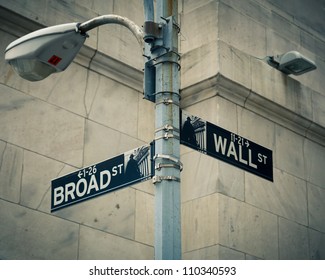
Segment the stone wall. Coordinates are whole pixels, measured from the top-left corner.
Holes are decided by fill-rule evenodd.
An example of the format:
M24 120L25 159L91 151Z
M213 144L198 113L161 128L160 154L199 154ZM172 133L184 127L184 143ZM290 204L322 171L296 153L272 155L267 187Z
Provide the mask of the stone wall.
M142 95L142 61L141 50L137 42L126 28L112 25L90 31L90 36L74 63L65 71L40 82L28 82L18 77L0 56L0 79L0 210L0 259L152 259L154 255L153 240L153 188L150 181L112 193L54 213L50 213L50 181L84 166L96 163L138 147L152 140L154 111L153 104L144 101ZM137 1L67 1L8 1L1 4L1 53L3 54L7 45L17 37L43 26L76 21L83 21L103 13L115 13L126 16L137 22L142 22L143 12L137 6ZM105 56L107 51L112 56Z
M188 112L251 140L273 151L274 182L270 182L233 166L182 146L182 247L184 259L325 259L325 188L325 176L323 164L325 156L325 82L324 35L320 25L315 28L300 16L294 17L291 10L267 0L232 1L185 0L179 2L181 68L182 108ZM67 70L36 83L25 81L17 76L0 56L0 259L154 259L154 188L150 181L105 195L50 214L50 183L52 179L127 151L152 141L154 133L154 104L144 100L142 94L142 77L143 59L137 42L126 28L114 24L93 30L75 61ZM16 38L41 27L68 22L81 22L99 15L113 13L128 17L139 25L143 24L142 1L117 0L103 1L44 0L30 1L0 1L0 50L3 54L6 46ZM316 62L318 70L299 76L287 76L269 66L262 60L265 56L284 53L290 50L297 50Z
M185 259L325 259L324 208L321 201L325 194L325 181L323 164L325 153L324 141L325 99L323 74L324 70L324 35L301 22L292 19L291 15L266 1L187 1L183 8L181 41L182 59L182 105L188 112L251 140L273 151L274 182L270 182L232 166L183 147L182 197L183 201L183 250ZM316 61L318 70L301 76L287 76L267 65L263 60L264 56L284 53L295 49Z

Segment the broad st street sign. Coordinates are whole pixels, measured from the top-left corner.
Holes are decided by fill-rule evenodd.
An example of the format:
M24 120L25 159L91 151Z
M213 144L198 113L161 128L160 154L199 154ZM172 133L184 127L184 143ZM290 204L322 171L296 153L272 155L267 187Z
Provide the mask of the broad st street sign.
M149 145L145 145L138 148L112 158L104 161L81 169L56 179L52 180L51 189L51 212L53 212L63 208L118 189L149 179L153 176L152 159L152 147Z
M254 142L234 133L213 124L209 122L205 121L198 117L194 116L182 111L181 114L181 143L187 146L202 152L212 157L216 158L271 181L273 181L273 166L272 151Z

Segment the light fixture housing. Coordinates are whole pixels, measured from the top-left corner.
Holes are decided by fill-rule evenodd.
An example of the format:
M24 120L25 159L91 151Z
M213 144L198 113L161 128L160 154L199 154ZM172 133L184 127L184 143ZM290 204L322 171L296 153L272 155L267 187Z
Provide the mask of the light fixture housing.
M5 51L5 59L21 77L30 81L39 81L49 76L50 74L62 71L66 69L75 57L84 43L84 42L88 34L80 32L78 28L79 23L68 23L41 29L26 35L9 44Z
M286 53L281 55L275 56L268 56L266 59L267 63L271 66L279 70L288 75L291 74L296 75L300 75L305 73L316 69L317 67L314 61L311 60L307 58L298 52L296 51L290 51Z

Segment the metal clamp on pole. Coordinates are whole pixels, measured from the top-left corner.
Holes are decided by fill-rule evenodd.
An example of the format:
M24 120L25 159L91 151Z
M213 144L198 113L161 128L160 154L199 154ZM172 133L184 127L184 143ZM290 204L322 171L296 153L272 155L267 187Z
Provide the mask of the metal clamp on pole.
M152 180L153 184L159 183L163 181L163 180L170 181L175 181L180 182L180 178L173 176L160 176L154 175L156 176L153 176Z
M173 95L174 94L178 96L180 99L180 95L179 92L167 91L161 91L153 93L153 95L164 94L168 94ZM161 104L160 102L159 104Z
M164 98L163 100L156 102L156 105L160 105L161 104L167 105L176 104L177 106L181 105L179 103L172 100L173 99Z
M179 71L181 68L181 67L180 63L176 62L179 60L180 55L178 53L171 51L167 51L167 52L162 55L161 55L157 57L153 58L153 62L154 61L152 65L155 66L159 64L165 63L169 63L176 64ZM172 59L167 55L176 55L177 57L177 61L176 61Z
M158 158L164 159L174 162L173 167L176 166L178 167L181 172L183 170L183 166L182 162L178 159L169 155L156 154L153 158L155 161ZM159 169L163 167L167 167L167 166L162 166L165 164L160 163L156 166L157 168L155 169ZM169 165L168 167L171 167L169 163Z
M166 140L173 138L178 139L176 140L180 140L180 137L176 135L172 134L168 134L166 131L166 133L160 136L158 136L154 139L157 140L163 139Z
M168 124L167 124L162 127L155 130L155 134L156 133L160 131L166 131L164 132L174 131L178 133L180 132L180 130Z
M167 124L155 130L155 133L157 133L161 131L166 132L163 135L159 136L156 137L155 140L159 140L162 139L167 140L171 138L174 138L178 140L180 139L179 133L180 135L180 131L179 129L172 126L172 125ZM175 131L176 134L174 134ZM173 133L169 133L170 132L171 132Z
M177 164L169 164L159 163L155 165L155 170L160 170L162 168L179 168L181 172L182 170L182 166L181 166Z

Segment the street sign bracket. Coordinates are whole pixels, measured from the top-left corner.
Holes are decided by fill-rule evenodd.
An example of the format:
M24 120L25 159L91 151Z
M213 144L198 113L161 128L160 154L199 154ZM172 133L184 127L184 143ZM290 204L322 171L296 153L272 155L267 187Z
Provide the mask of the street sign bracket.
M166 131L164 132L174 131L178 133L180 133L180 130L176 128L171 125L167 124L165 124L165 125L155 130L155 134L156 133L160 131Z
M179 103L177 103L171 99L165 98L164 99L158 102L156 102L156 106L157 105L163 104L167 106L173 104L177 105L178 107L179 105Z
M180 95L179 92L171 91L160 91L153 93L153 95L164 94L170 94L170 95L174 94L178 96L180 99ZM160 104L162 103L158 103L155 105ZM164 101L167 99L162 100ZM170 101L168 104L169 106ZM175 103L174 101L173 103Z
M175 164L171 164L157 163L159 164L155 165L155 170L160 170L162 168L179 168L181 172L183 168L183 166L181 165Z
M174 162L171 164L161 163L157 163L157 165L155 167L156 170L159 170L160 168L169 167L177 167L181 171L183 170L183 166L182 162L178 159L169 155L156 154L153 158L155 161L158 158L168 160Z
M174 138L178 140L180 140L180 137L176 135L172 134L168 134L168 132L166 132L166 133L162 135L155 138L155 140L161 140L159 139L170 140L168 139Z
M160 176L156 175L154 176L153 176L152 180L153 184L159 183L163 181L163 180L170 181L174 181L179 182L181 181L180 178L179 178L175 176Z

